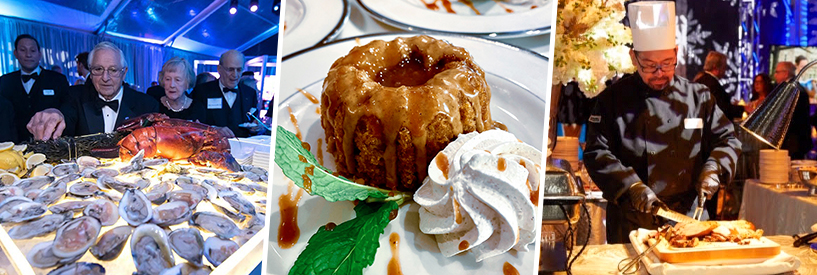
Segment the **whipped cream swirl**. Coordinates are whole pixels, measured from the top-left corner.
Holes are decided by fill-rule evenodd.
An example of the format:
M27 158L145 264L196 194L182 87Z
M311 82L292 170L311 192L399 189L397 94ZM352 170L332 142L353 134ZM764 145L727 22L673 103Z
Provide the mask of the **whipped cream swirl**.
M532 202L538 202L539 174L541 168L542 152L518 140L513 134L500 130L490 130L482 133L473 132L461 135L438 154L429 166L428 176L413 198L420 206L420 230L426 234L433 234L443 255L449 257L468 250L475 254L477 262L504 253L513 248L518 251L528 251L527 245L536 242L536 205Z

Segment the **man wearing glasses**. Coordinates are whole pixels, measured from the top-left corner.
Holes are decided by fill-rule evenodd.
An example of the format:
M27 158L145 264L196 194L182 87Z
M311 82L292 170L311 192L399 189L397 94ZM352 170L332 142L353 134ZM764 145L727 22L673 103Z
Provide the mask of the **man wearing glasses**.
M21 34L15 40L13 53L20 66L20 70L9 73L0 77L0 94L10 102L14 109L14 115L10 117L3 117L2 119L14 121L17 134L14 142L28 141L31 136L26 129L26 125L35 113L46 109L59 107L67 97L69 87L66 77L59 73L41 68L40 63L42 55L41 47L35 38L27 34Z
M634 75L623 79L608 88L598 96L598 101L588 120L588 133L584 159L588 172L607 200L607 239L609 243L626 243L630 232L639 228L655 229L666 222L650 214L654 207L666 206L673 210L691 215L700 202L697 197L710 197L718 188L719 184L731 180L739 153L740 143L735 137L733 125L718 108L715 99L705 86L674 75L677 52L675 41L675 7L673 2L634 2L628 6L628 16L633 35L633 48L629 55L638 69Z
M123 80L128 70L127 63L121 50L115 45L109 42L101 42L95 46L89 55L90 75L92 85L86 85L79 95L73 96L58 109L47 109L34 115L27 127L37 140L47 140L65 135L70 136L77 136L96 133L112 133L116 126L126 119L148 113L159 112L158 102L150 96L123 86Z
M219 79L196 86L191 94L192 98L207 106L203 123L215 126L228 127L236 137L248 137L256 134L262 130L261 125L257 124L252 125L253 121L247 116L248 111L257 117L259 113L257 107L257 94L255 89L239 83L240 78L244 69L244 54L234 50L229 50L220 56L219 63L217 70L219 74Z

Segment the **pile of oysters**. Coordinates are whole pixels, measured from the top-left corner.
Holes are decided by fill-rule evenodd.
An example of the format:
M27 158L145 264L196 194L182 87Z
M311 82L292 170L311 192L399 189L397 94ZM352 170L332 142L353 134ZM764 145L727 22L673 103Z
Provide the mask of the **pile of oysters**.
M144 159L141 153L127 163L112 159L99 159L85 156L72 161L51 166L46 174L17 180L10 184L0 183L0 224L26 256L30 264L38 274L106 274L147 274L208 274L264 227L265 210L268 174L265 169L246 165L238 172L193 166L184 162L171 162L165 159Z

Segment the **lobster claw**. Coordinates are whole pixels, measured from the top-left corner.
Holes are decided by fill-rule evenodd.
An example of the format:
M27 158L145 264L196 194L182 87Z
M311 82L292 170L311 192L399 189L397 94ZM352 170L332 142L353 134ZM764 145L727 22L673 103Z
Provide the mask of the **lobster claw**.
M202 151L194 155L189 158L189 162L202 166L209 166L220 169L228 170L234 172L238 172L242 169L240 165L234 158L231 153L227 152Z
M132 131L139 128L150 126L154 122L170 119L167 115L160 113L149 113L140 116L128 119L123 121L121 125L116 128L116 131Z

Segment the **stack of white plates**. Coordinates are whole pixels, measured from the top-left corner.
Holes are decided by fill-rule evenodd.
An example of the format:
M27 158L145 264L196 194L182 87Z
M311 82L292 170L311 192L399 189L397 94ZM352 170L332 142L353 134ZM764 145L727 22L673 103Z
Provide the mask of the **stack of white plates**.
M259 150L260 151L255 151L255 152L252 157L252 165L266 169L269 169L270 161L270 152L268 151L264 152Z
M563 159L569 162L571 166L571 169L576 170L578 169L579 159L579 141L577 137L573 137L559 136L557 138L557 142L552 154L552 157L556 159Z
M772 184L789 183L789 173L791 165L791 161L788 155L788 150L781 150L766 149L760 150L759 163L759 167L760 181L764 183Z
M231 148L231 152L238 162L243 165L251 165L267 169L269 169L270 160L271 156L270 151L270 136L255 136L247 138L233 138L229 140Z

